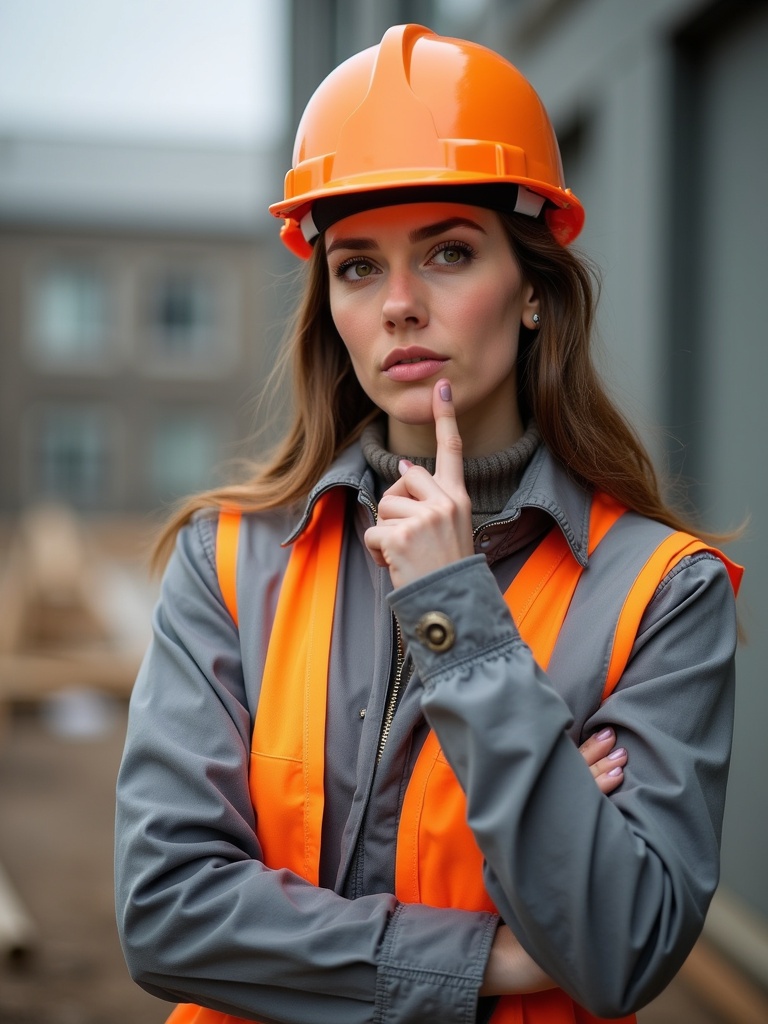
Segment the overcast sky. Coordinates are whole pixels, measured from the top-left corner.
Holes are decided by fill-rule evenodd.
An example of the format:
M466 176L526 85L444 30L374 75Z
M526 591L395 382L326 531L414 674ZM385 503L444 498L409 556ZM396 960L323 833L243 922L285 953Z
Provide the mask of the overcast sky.
M0 0L0 132L17 131L222 143L242 146L269 142L280 132L285 114L285 3L280 0Z

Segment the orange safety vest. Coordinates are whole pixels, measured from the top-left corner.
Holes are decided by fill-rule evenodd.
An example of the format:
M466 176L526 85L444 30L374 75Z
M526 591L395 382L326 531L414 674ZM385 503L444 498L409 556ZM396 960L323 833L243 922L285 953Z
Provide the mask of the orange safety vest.
M295 542L284 577L270 639L253 733L249 779L251 798L257 813L257 833L266 866L292 870L313 884L318 885L324 797L324 747L327 687L334 606L344 530L346 490L338 487L319 498L308 526ZM496 912L482 882L483 856L466 821L466 799L433 731L429 732L406 790L397 836L395 896L402 902ZM504 595L519 631L539 664L546 669L583 568L573 557L561 531L554 527L535 549ZM643 612L661 580L682 557L706 549L723 558L736 591L743 571L719 552L686 533L672 533L655 549L631 587L618 617L603 699L613 691L626 665ZM500 997L492 1018L493 1024L597 1024L602 1021L577 1004L560 988L538 993ZM236 570L240 512L222 512L217 533L217 566L223 600L237 623ZM605 495L595 494L592 505L588 549L590 555L626 509ZM244 1024L243 1019L191 1004L179 1004L167 1024ZM635 1022L634 1014L617 1020Z

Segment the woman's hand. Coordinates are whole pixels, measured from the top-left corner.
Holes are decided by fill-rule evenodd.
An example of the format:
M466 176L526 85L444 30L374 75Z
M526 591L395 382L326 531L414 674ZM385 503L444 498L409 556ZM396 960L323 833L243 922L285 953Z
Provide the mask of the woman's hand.
M623 771L628 759L627 751L623 748L614 749L615 733L611 728L606 728L599 733L589 738L580 746L579 750L590 769L599 789L605 794L612 793L623 781Z
M449 381L440 379L432 392L437 445L434 477L424 468L401 461L401 478L387 490L381 498L377 524L366 531L365 543L378 565L389 569L393 585L399 587L444 566L474 553L470 500L465 487L461 440L454 411Z

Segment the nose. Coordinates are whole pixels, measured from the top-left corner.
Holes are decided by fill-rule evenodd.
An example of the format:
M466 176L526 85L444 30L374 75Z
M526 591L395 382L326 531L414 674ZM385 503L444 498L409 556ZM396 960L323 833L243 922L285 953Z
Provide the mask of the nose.
M429 320L427 303L422 284L417 275L410 270L390 271L386 285L382 310L382 321L385 328L392 332L404 329L418 329L425 326Z

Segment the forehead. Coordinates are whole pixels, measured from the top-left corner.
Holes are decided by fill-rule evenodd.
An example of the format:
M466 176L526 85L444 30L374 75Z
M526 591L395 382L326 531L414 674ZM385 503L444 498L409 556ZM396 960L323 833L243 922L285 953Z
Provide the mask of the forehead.
M473 223L487 233L491 233L500 223L495 212L486 208L460 203L426 202L379 207L357 213L335 222L326 231L326 243L350 236L375 238L383 235L398 234L406 235L421 228L459 218Z

